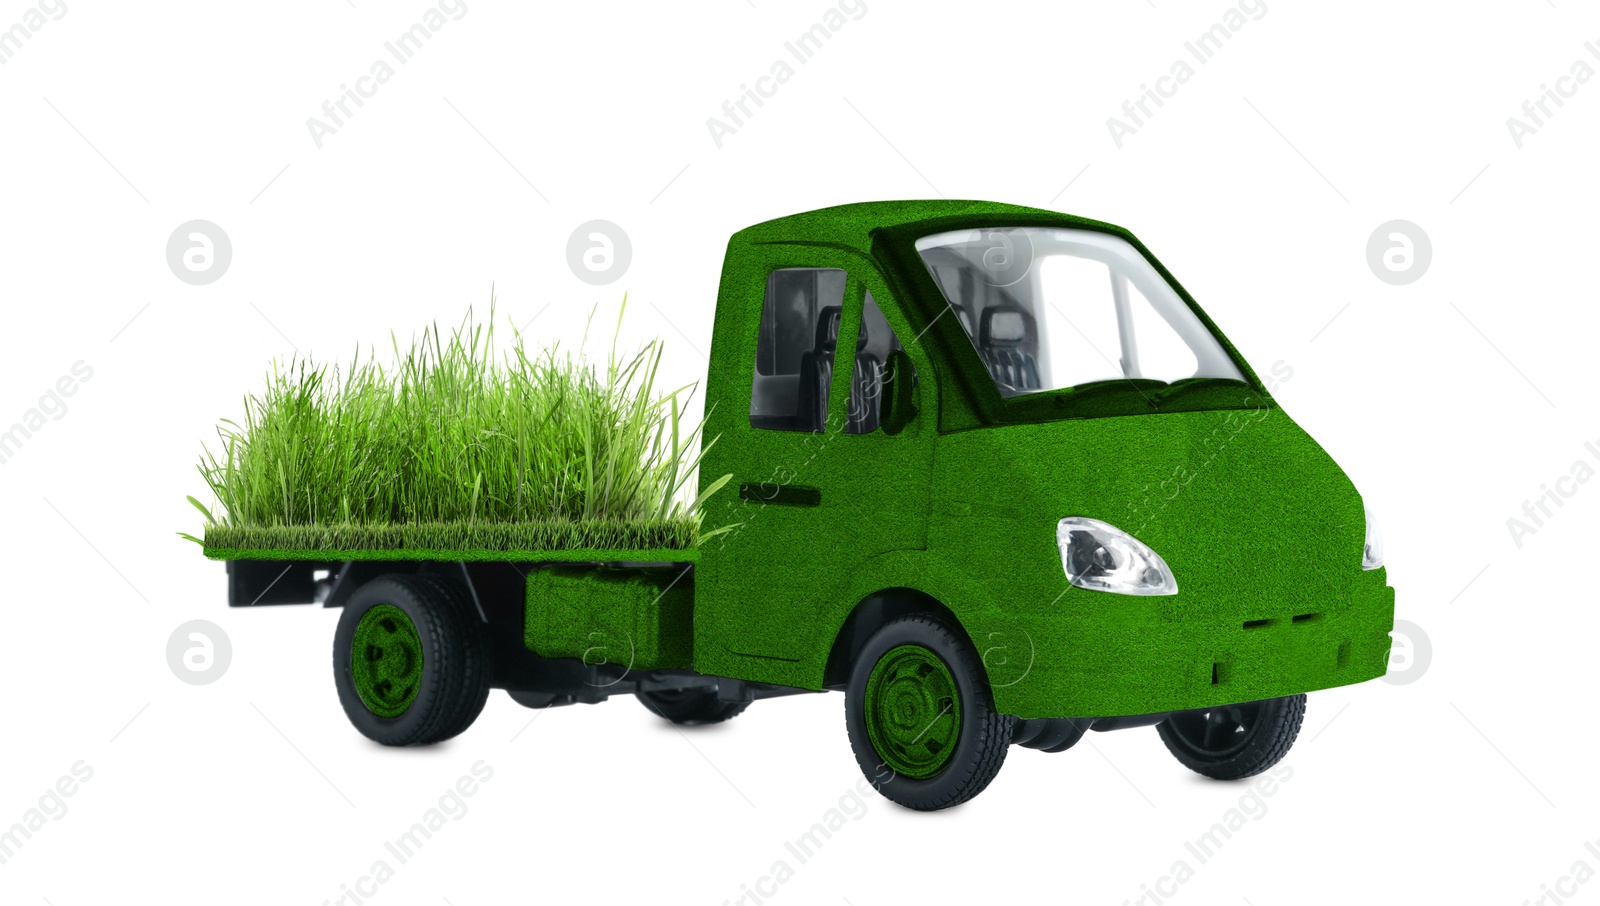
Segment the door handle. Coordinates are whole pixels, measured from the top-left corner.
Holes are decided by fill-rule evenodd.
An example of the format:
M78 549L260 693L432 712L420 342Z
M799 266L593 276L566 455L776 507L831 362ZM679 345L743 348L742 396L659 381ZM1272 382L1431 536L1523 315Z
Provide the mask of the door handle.
M820 489L809 486L763 482L744 482L739 485L739 495L741 499L759 503L807 507L815 507L820 504L821 494Z

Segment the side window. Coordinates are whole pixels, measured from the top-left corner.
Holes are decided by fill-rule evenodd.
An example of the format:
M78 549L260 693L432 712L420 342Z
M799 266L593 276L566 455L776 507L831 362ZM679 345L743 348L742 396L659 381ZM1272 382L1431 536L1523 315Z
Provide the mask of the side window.
M864 300L862 325L858 332L845 429L849 434L867 434L879 428L880 399L884 389L885 366L890 353L903 348L871 293L867 292ZM915 382L915 373L908 377Z
M769 273L762 310L753 380L750 420L754 428L820 433L824 431L846 281L845 270L828 268L784 268Z

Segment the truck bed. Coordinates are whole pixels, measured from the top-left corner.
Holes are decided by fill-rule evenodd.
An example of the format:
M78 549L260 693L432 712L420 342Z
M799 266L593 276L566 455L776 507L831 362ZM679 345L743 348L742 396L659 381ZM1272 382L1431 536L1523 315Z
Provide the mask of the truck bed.
M696 559L697 526L691 520L548 520L516 522L480 521L449 523L414 522L377 525L353 524L316 524L260 526L207 526L202 541L205 556L214 560L255 560L303 562L360 561L585 562L646 561L688 562Z
M223 561L335 562L356 561L533 562L589 563L648 562L690 563L699 560L699 550L692 548L612 549L580 548L553 550L499 550L476 548L312 549L258 548L237 548L204 546L204 555L209 559Z

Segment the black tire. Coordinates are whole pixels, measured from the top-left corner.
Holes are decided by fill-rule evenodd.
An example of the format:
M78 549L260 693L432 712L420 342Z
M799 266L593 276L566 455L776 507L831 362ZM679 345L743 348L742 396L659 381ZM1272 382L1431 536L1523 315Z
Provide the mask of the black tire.
M1306 695L1298 694L1266 700L1176 713L1157 725L1157 730L1166 746L1178 761L1201 775L1218 780L1236 780L1256 775L1278 763L1288 753L1298 734L1305 714Z
M963 632L933 614L910 614L893 620L876 631L860 650L848 680L846 694L846 728L859 768L884 797L905 807L926 812L960 805L980 793L999 772L1009 747L1014 719L995 712L991 692L979 658ZM885 706L897 684L908 678L914 684L898 703L907 723L897 729L910 731L931 712L934 716L911 742L915 745L948 714L954 725L941 728L946 741L939 749L910 753L905 748L881 754L874 742L868 714L868 687L877 672L888 691L874 693L880 722L901 720ZM928 653L944 666L938 684L950 683L952 695L919 705L918 697L927 694L914 672L938 672ZM915 776L893 765L913 756L934 763L931 774ZM909 651L913 669L903 677L880 671L893 671L893 662ZM895 747L899 741L890 740L885 746ZM934 740L919 743L928 747Z
M392 574L375 578L359 588L344 607L335 636L333 658L335 682L342 708L356 729L370 739L387 746L428 746L463 732L483 710L489 692L490 660L483 628L458 583L432 576ZM362 698L352 671L353 645L358 627L367 611L382 604L398 608L411 621L420 644L421 672L413 699L399 715L386 717L375 713Z
M679 725L702 725L719 723L737 716L749 707L750 701L719 701L715 689L691 688L638 693L637 698L643 706L658 716Z

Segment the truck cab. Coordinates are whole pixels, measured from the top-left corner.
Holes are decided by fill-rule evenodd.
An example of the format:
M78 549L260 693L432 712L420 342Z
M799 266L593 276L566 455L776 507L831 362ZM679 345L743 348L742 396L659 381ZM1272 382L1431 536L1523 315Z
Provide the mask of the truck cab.
M1375 535L1358 492L1337 465L1280 407L1251 367L1169 272L1129 232L1102 222L990 202L918 202L848 205L769 221L732 236L722 277L707 383L709 449L701 478L731 474L737 491L712 501L706 524L734 528L708 542L696 567L695 669L802 688L846 689L872 634L908 614L931 613L971 645L996 710L1058 742L1079 725L1272 701L1385 673L1394 605Z

